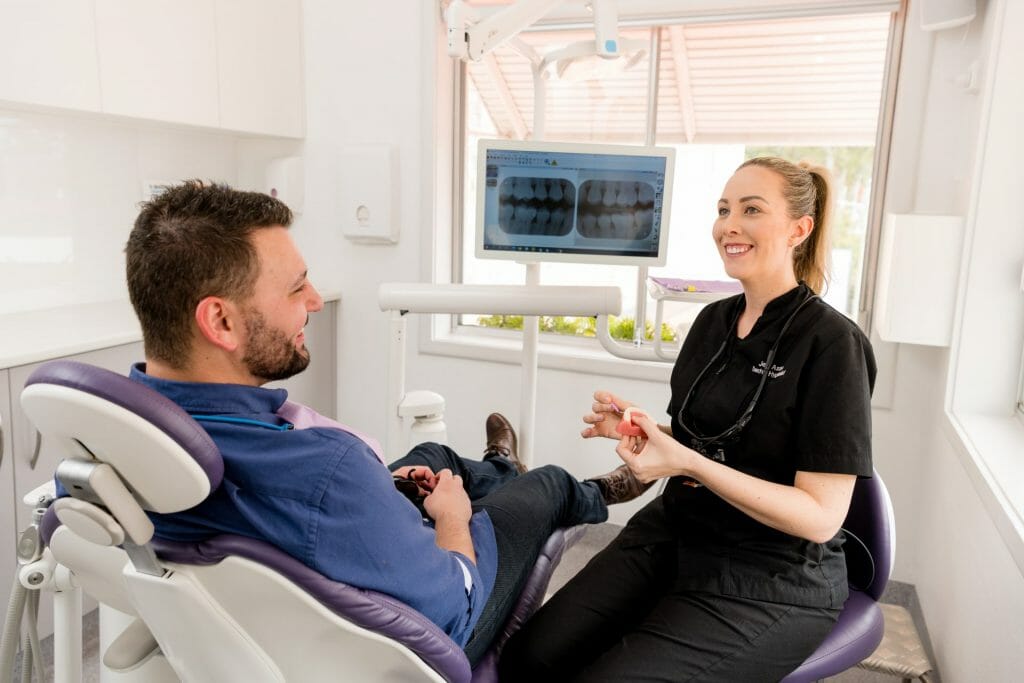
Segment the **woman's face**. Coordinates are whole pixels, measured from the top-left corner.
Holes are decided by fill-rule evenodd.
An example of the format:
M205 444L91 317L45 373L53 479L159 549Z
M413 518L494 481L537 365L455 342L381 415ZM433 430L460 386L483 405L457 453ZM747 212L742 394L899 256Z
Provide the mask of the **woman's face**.
M775 172L763 167L752 165L740 169L728 180L718 204L718 216L713 228L713 236L728 275L747 285L791 285L796 283L793 266L793 248L805 239L814 224L808 215L798 219L789 218L789 206L783 196L783 178Z

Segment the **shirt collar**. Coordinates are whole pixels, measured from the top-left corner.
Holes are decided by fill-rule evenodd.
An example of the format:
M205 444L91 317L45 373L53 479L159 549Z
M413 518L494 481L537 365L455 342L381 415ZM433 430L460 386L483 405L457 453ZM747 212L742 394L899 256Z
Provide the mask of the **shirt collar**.
M283 389L270 389L236 384L188 382L178 381L159 378L146 374L146 364L142 362L133 365L129 374L130 378L143 384L172 400L190 413L236 414L275 413L287 399L287 391Z
M780 320L785 320L808 296L813 296L813 291L801 280L797 286L772 300L767 304L762 314L756 322L754 327L751 331L751 336L756 332L762 330ZM745 297L741 297L738 312L746 305Z

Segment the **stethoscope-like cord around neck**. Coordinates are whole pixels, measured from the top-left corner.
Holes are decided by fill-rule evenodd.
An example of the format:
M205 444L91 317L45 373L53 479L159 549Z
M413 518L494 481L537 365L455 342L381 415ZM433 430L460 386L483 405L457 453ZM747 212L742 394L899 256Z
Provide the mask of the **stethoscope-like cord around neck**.
M691 385L682 403L677 416L678 421L683 430L694 440L695 445L704 446L715 443L719 443L738 434L751 419L755 408L769 377L773 363L783 338L799 312L810 302L819 297L812 293L806 297L788 317L769 351L758 387L743 413L735 423L717 435L710 437L700 436L684 424L684 413L697 387L708 372L725 352L736 334L736 327L743 308L738 309L729 325L727 337L712 358L701 371Z

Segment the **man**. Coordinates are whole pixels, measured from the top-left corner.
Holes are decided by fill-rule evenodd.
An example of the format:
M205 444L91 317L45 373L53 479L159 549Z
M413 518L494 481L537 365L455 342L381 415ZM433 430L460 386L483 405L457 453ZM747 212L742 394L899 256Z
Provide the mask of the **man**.
M463 460L447 447L424 443L388 468L383 465L373 441L288 400L286 391L261 388L265 382L287 378L305 369L310 360L303 333L308 317L324 304L288 231L292 216L286 205L265 195L192 181L172 188L143 206L126 247L128 291L143 330L146 362L132 368L131 377L174 400L203 425L220 448L226 465L223 483L199 506L178 514L153 516L158 537L191 542L219 533L234 533L269 541L329 578L389 594L420 611L464 647L471 664L478 662L507 617L544 542L556 527L605 521L608 503L621 502L641 490L625 468L582 483L560 468L549 466L522 473L513 430L504 417L493 413L486 422L487 446L483 462Z

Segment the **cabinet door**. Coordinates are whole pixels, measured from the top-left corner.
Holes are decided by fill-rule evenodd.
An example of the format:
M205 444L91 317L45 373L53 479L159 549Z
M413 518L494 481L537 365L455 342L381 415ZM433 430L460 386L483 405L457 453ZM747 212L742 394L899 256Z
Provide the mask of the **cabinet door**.
M302 137L304 129L303 51L301 3L297 0L216 0L217 52L220 95L220 125L225 129L289 137Z
M126 2L122 0L96 0L96 29L103 111L114 114L211 127L219 126L216 40L213 3L208 0L147 0L143 2Z
M0 73L0 99L18 103L27 103L91 111L100 111L99 71L95 44L94 0L0 0Z
M307 370L285 381L268 384L268 388L284 388L288 390L290 400L307 405L326 417L336 418L336 400L337 336L336 329L339 302L327 302L321 312L312 314L306 327L306 343L311 355L311 362Z
M9 394L8 371L2 370L0 374L0 492L0 555L0 607L7 605L17 566L16 547L17 530L15 523L15 510L16 502L14 492L13 465L11 438L12 433Z

